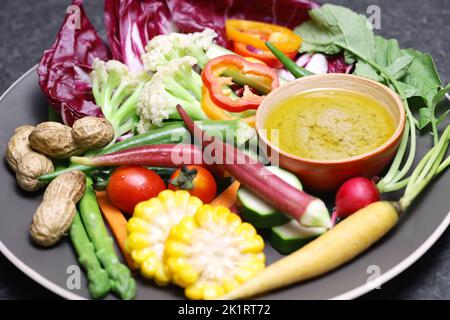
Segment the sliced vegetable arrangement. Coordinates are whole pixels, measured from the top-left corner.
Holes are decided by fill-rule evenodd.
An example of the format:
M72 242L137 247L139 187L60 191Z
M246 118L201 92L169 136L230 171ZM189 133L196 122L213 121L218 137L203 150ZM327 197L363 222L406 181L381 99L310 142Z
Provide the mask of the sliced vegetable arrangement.
M442 84L431 56L411 49L401 49L396 41L373 35L366 18L340 6L328 5L319 6L313 2L286 0L280 7L267 0L258 1L258 10L248 1L238 0L215 7L201 1L105 0L105 19L109 46L101 40L85 14L81 0L73 0L80 8L80 29L70 29L72 13L66 17L54 45L45 52L38 69L40 85L53 109L50 120L34 126L21 126L12 134L5 156L21 188L28 192L46 187L42 202L31 220L30 236L38 246L51 247L68 234L80 264L86 272L92 298L101 298L112 292L122 299L134 299L136 292L135 272L161 286L176 284L191 299L229 299L246 298L324 274L355 258L392 229L411 204L430 182L450 165L450 158L446 154L450 140L450 126L439 135L439 128L448 112L439 113L436 107L450 87ZM337 192L334 210L312 192L300 173L280 168L271 151L258 144L258 117L264 103L287 82L321 73L351 73L377 81L395 90L402 100L408 122L393 162L383 177L355 177L343 183ZM433 146L413 170L417 130L430 126ZM264 239L284 257L265 268ZM312 126L338 118L338 125L346 126L345 117L334 110ZM404 196L397 202L382 201L383 193L404 189ZM58 122L54 112L61 115L62 124ZM413 115L414 107L418 109L418 120ZM315 144L313 137L302 131Z

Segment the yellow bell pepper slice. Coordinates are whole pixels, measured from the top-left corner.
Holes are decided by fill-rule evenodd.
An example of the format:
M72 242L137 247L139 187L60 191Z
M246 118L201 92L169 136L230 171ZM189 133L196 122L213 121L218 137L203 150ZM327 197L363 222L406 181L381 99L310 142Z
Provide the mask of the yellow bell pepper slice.
M209 119L216 120L232 120L239 119L246 123L252 127L255 127L255 115L244 118L240 118L235 116L216 105L212 100L209 91L202 85L202 98L201 105L203 110Z
M228 19L225 24L226 34L229 39L242 44L251 46L261 50L268 50L265 44L266 41L270 41L276 48L285 53L290 53L296 51L300 47L302 40L298 35L288 28L272 24L246 20Z

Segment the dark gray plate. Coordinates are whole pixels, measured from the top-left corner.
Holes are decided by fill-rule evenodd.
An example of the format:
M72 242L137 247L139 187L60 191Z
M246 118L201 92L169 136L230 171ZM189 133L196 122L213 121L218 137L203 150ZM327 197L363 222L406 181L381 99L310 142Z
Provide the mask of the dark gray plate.
M446 229L450 222L449 206L450 174L446 173L433 183L408 212L396 228L372 248L349 264L325 276L262 296L261 299L350 299L360 296L394 277L407 268L424 254ZM81 273L81 288L76 288L77 262L76 257L68 239L64 239L57 246L50 249L41 249L34 246L30 240L28 231L31 218L41 199L42 193L30 194L20 191L15 182L13 174L3 160L0 176L0 202L1 206L0 221L0 250L9 260L30 277L48 289L63 297L70 299L89 298L85 276ZM25 124L35 124L46 120L47 108L46 102L39 88L35 67L18 80L0 99L0 138L1 150L5 150L7 142L16 127ZM159 288L152 283L137 276L137 299L183 299L182 291L176 288ZM422 155L431 143L430 137L426 135L418 140L418 154ZM267 244L266 251L269 263L281 257ZM106 298L114 299L113 294Z

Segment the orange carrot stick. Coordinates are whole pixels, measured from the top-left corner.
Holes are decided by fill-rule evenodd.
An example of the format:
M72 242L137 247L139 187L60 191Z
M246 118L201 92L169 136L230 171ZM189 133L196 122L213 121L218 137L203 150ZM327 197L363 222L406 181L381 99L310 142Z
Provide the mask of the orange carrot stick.
M229 208L230 208L236 203L237 197L237 192L240 185L239 181L234 181L231 185L218 196L210 203L210 205L215 206L223 206Z
M108 224L111 231L128 265L131 270L135 270L137 269L133 260L130 255L125 248L125 242L127 238L127 221L122 212L111 203L107 196L106 192L102 191L103 192L96 192L98 204L103 215Z

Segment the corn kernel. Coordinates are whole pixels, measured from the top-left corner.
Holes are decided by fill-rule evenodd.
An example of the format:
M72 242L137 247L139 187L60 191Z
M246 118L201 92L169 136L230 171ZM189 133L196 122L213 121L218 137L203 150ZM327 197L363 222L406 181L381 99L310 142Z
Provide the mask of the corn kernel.
M230 277L223 280L222 281L222 285L226 293L227 292L231 291L236 288L241 284L234 278Z
M172 228L170 235L171 238L176 239L182 242L189 243L193 233L192 230L186 229L183 224L179 224Z
M165 247L165 253L169 256L186 256L188 252L188 247L184 244L181 242L175 240L169 239L171 240L167 240Z
M195 219L198 225L201 226L205 226L212 222L213 221L212 208L210 205L202 205L204 206L200 207L195 215Z
M263 263L264 265L266 261L266 257L264 253L264 252L260 252L255 255L255 259Z
M150 227L148 223L144 220L140 218L134 217L133 217L128 221L127 226L127 231L130 233L134 232L141 233L146 233L149 229Z
M216 298L224 294L224 290L222 286L220 284L212 282L207 282L206 284L205 282L203 293L203 298L208 300Z
M165 286L169 284L170 282L170 275L166 267L163 263L159 263L156 267L155 274L155 281L158 285L163 286Z
M154 197L156 198L152 198L147 201L147 205L146 209L148 210L152 210L153 211L155 216L158 216L161 212L165 212L165 208L159 197Z
M194 218L191 216L185 216L180 223L181 226L187 230L189 230L189 232L193 232L194 231L196 227L196 223Z
M151 256L141 264L141 273L144 277L149 278L153 278L155 274L157 267L159 263L158 258L157 260L156 256Z
M250 271L243 268L241 268L241 270L235 275L235 279L241 283L243 283L247 281L249 279L254 276L255 273Z
M175 201L177 208L182 208L182 209L186 208L189 204L190 195L189 192L182 190L178 190L174 192L175 200Z
M175 277L174 276L175 283L184 288L198 281L199 277L199 274L189 266L185 266L181 271L177 273Z
M251 224L244 222L236 228L235 233L236 234L241 238L245 239L253 236L256 234L256 230L255 229Z
M178 272L180 270L188 266L188 264L187 260L183 257L170 257L165 260L166 265L168 266L168 270L172 273Z
M194 196L191 196L189 200L189 204L186 209L186 215L191 216L195 214L199 208L203 205L202 201L198 198Z
M176 209L174 191L170 190L163 190L165 191L160 192L158 196L158 198L162 206L164 211L168 212L172 210Z
M214 221L219 224L227 224L228 217L230 214L230 212L228 208L219 206L214 208Z
M240 250L244 253L257 253L263 250L264 248L264 240L258 235L252 236L254 237L249 238L244 241L240 242L239 245Z
M151 223L153 218L155 214L155 209L151 206L149 201L144 201L139 203L135 206L133 217L141 218L147 222Z
M134 249L140 249L151 246L152 244L150 240L148 238L146 234L140 233L136 233L134 232L130 234L128 238L129 246Z
M143 263L153 255L156 253L150 248L148 246L147 248L137 249L132 251L131 254L133 260L139 265Z
M190 286L186 288L185 293L186 297L193 300L199 300L203 298L203 285L199 284L201 283L197 283L194 285Z
M232 213L228 216L227 221L228 225L230 230L235 230L242 222L241 218L236 214Z

